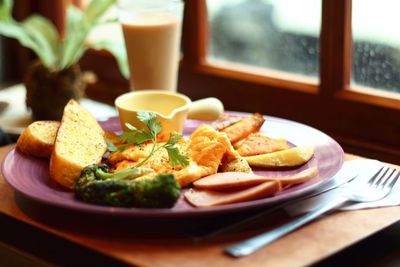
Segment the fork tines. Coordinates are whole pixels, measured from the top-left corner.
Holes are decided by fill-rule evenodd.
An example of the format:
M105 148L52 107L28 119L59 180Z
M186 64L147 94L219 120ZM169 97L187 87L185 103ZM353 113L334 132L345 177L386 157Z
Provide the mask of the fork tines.
M400 172L399 172L392 168L382 166L377 172L368 182L369 185L376 187L385 187L390 180L390 187L393 187L394 185L397 181L400 175ZM393 174L397 173L397 175ZM380 173L383 172L382 174Z

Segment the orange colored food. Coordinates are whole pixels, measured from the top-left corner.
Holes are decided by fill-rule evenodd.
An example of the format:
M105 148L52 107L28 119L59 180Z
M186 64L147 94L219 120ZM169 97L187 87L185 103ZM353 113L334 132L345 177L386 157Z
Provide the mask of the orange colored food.
M243 118L236 116L232 116L224 115L224 116L217 120L212 123L211 126L215 129L219 131L232 125L240 121Z
M255 155L271 153L272 152L284 150L290 148L285 140L280 140L271 138L259 133L255 133L250 135L239 144L236 148L237 152L242 156L251 156Z
M192 133L189 139L181 138L176 145L179 147L180 152L188 157L190 162L188 166L172 166L169 162L167 152L163 149L158 151L148 160L141 166L152 169L157 173L173 173L177 181L182 187L190 184L194 181L206 176L217 173L219 167L241 157L234 149L226 135L213 129L210 125L201 125ZM134 166L148 156L152 149L152 144L144 144L140 145L129 145L125 150L109 153L108 162L115 167L117 171ZM153 173L147 176L154 176ZM162 142L157 145L162 145Z
M123 144L122 143L119 138L119 137L116 133L108 131L106 131L105 130L104 135L105 140L115 145L115 146L119 146Z
M235 143L240 140L244 139L252 133L258 132L265 120L261 114L257 113L256 113L249 117L244 118L238 122L231 125L219 131L226 133L231 143Z

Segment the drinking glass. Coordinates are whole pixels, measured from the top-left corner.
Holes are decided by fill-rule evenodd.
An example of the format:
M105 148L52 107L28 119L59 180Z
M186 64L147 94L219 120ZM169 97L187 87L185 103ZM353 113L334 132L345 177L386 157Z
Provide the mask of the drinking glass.
M180 43L182 27L183 11L183 2L179 0L120 0L118 4L119 14L119 18L122 26L127 53L130 72L130 86L131 90L155 89L160 90L177 91L177 83L180 54Z

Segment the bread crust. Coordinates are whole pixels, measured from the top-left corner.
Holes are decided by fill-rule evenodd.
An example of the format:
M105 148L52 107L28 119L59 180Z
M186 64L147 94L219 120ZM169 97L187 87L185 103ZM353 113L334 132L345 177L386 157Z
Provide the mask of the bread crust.
M36 157L45 158L50 158L53 148L57 131L61 123L57 121L35 121L28 126L22 133L18 139L16 146L18 150L24 154Z
M104 133L101 127L93 116L85 109L74 100L70 100L65 107L61 123L56 138L55 143L50 160L50 177L58 183L63 186L70 189L74 189L76 181L79 177L83 168L91 164L100 163L103 155L106 151L107 147L104 137Z

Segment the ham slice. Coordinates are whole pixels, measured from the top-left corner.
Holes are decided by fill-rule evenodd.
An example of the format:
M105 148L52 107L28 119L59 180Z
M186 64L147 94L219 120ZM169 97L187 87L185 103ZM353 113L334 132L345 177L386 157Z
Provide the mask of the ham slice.
M269 196L273 195L281 190L281 185L279 181L276 180L272 181L268 181L253 187L244 190L224 192L220 191L201 190L195 189L191 189L186 191L184 195L188 202L197 207L206 207L215 206L234 203L252 200Z
M250 187L254 186L270 181L279 180L283 186L295 184L302 183L307 181L318 174L318 170L317 167L312 167L298 173L294 175L283 177L266 177L257 175L253 173L233 172L228 172L218 173L200 179L194 182L193 184L196 189L217 190L228 190L241 189Z

